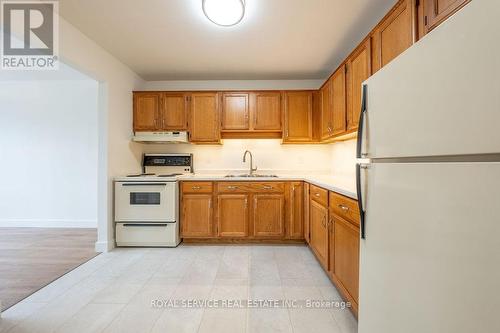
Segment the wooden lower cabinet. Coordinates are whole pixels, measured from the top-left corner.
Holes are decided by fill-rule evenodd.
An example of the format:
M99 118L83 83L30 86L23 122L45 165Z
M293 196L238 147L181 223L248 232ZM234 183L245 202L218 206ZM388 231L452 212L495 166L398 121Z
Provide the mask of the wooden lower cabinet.
M249 181L221 181L217 182L201 181L184 181L180 183L181 195L181 236L185 241L194 238L204 238L208 240L263 241L295 242L304 240L304 181L292 181L288 182L280 181L255 182Z
M214 235L213 228L213 198L212 194L182 194L181 225L181 237L200 238L212 237Z
M328 208L321 204L311 199L310 204L310 245L315 254L322 265L326 269L328 269L328 242L329 238L327 225L328 217Z
M217 197L217 228L219 237L228 237L233 238L248 237L248 202L249 198L248 194L219 194Z
M310 244L310 187L309 183L304 183L304 192L303 190L304 196L303 204L304 212L304 240L305 238L307 244Z
M284 235L284 222L285 218L284 203L284 194L254 194L253 197L252 221L253 227L253 236L257 238L276 238L281 239Z
M359 228L351 223L337 216L333 216L333 244L334 266L333 273L340 285L341 292L348 293L348 300L352 302L357 312L357 306L359 294L359 255L360 233Z
M291 182L287 184L287 209L285 213L287 217L287 238L292 239L304 239L304 233L305 235L304 226L304 182Z

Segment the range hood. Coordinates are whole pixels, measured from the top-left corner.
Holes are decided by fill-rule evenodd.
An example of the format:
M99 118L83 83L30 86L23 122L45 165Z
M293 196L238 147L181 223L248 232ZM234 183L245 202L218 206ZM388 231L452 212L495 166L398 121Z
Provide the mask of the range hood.
M132 141L136 142L147 143L189 143L188 136L187 132L184 131L180 132L135 132L134 136L132 137Z

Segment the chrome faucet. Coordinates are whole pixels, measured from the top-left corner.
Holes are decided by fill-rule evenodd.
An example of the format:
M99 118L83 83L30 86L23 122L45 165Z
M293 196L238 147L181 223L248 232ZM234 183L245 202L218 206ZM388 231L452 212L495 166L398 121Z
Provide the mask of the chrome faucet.
M253 175L254 172L257 171L257 167L254 168L253 165L253 157L252 153L248 150L247 149L244 153L243 158L243 162L246 162L246 157L248 153L250 156L250 164L249 175Z

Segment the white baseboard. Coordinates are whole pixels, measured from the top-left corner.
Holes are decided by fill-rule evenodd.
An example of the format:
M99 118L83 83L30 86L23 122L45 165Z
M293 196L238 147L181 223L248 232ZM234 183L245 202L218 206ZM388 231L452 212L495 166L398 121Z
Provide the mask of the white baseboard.
M105 253L111 251L115 246L114 247L115 242L113 238L112 240L104 241L97 241L95 244L95 251L98 252Z
M0 219L0 227L33 227L56 228L97 228L97 220L87 219Z

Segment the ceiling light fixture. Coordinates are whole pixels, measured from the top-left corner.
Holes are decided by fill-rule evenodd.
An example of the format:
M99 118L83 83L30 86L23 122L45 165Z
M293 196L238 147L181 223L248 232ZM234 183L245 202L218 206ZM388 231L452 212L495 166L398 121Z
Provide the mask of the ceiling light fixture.
M202 8L205 15L210 21L218 25L226 27L233 26L239 23L243 19L245 12L245 0L202 0Z

